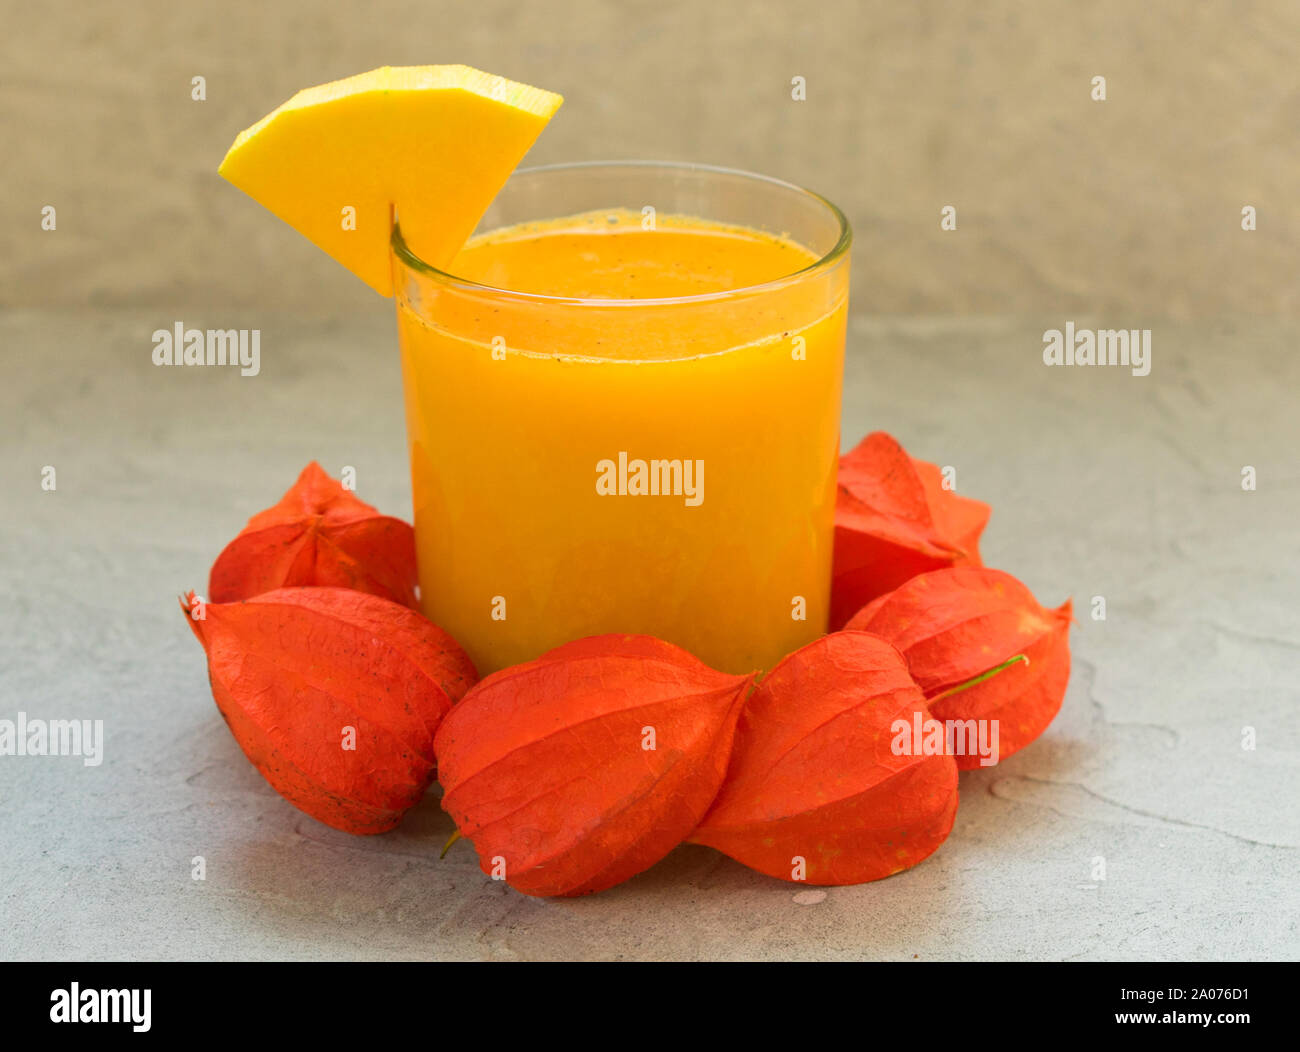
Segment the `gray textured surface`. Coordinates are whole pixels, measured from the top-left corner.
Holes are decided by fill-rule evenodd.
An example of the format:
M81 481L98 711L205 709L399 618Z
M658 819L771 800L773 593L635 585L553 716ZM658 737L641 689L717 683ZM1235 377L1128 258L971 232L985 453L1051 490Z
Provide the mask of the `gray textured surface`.
M467 844L436 858L451 825L432 796L392 835L356 839L321 826L281 801L245 761L210 701L202 655L175 606L175 593L203 583L212 558L252 512L276 499L308 459L357 468L359 495L398 515L409 509L393 321L379 303L363 318L338 324L264 315L261 376L152 367L150 332L177 319L175 310L77 314L25 311L0 314L7 381L0 392L0 716L104 719L106 761L94 769L73 758L0 757L0 956L26 958L1134 958L1143 959L1300 957L1296 881L1300 826L1300 632L1295 585L1300 576L1296 324L1258 321L1153 326L1154 371L1144 379L1113 369L1047 369L1040 363L1041 333L1066 318L854 321L844 436L886 427L918 455L957 467L959 489L994 503L985 558L1023 577L1045 604L1076 597L1075 670L1062 713L1041 741L994 770L964 774L955 833L935 856L911 871L871 885L814 892L760 877L702 847L681 848L652 871L606 894L578 901L532 901L481 875ZM1108 620L1089 619L1089 598L1107 596ZM1259 490L1242 492L1240 471L1256 466ZM57 467L57 491L41 491L42 466ZM207 881L190 879L194 855L207 858ZM232 324L186 310L187 325ZM1258 748L1241 749L1244 726L1256 728ZM1105 858L1106 880L1093 880L1094 858Z
M563 93L567 101L530 153L530 164L631 157L682 160L746 168L811 186L843 207L860 235L854 269L856 303L869 313L1126 312L1145 327L1158 317L1234 312L1300 314L1295 261L1299 238L1300 6L1292 0L815 0L548 0L275 0L85 2L81 0L0 0L0 123L5 163L0 208L0 305L200 303L251 311L278 305L314 316L371 312L371 292L281 222L219 180L214 169L237 133L300 89L385 64L466 63ZM38 215L46 203L58 207L59 232L41 232ZM940 231L940 208L958 208L957 232ZM1240 230L1241 207L1258 208L1258 231ZM1091 79L1107 76L1107 102L1090 100ZM207 77L207 101L191 100L193 76ZM794 76L806 77L807 101L790 99Z

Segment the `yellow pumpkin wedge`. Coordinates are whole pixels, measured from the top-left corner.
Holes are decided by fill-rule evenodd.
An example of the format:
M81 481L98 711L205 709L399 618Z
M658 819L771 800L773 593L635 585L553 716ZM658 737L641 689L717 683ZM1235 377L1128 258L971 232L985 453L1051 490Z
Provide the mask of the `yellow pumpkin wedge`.
M383 296L393 295L388 243L395 215L400 218L404 239L417 256L436 266L447 265L470 235L481 216L563 100L559 95L460 65L387 67L304 90L237 137L219 168L220 174L339 261Z

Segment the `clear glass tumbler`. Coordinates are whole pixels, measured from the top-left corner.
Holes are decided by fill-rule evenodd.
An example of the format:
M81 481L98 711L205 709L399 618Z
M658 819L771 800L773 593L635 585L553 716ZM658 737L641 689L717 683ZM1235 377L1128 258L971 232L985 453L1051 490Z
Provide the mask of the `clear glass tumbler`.
M396 227L392 242L422 601L425 613L461 641L483 674L528 659L571 639L609 632L650 634L673 642L730 673L765 669L827 628L851 232L840 210L816 194L780 181L736 171L684 164L625 162L538 167L516 172L479 225L477 234L569 216L624 216L745 228L791 240L811 253L796 271L753 286L662 298L571 298L492 287L434 268L414 256Z

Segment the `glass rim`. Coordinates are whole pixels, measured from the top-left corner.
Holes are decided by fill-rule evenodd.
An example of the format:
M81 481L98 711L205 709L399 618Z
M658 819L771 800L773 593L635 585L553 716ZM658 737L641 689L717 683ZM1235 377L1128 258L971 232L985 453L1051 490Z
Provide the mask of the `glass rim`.
M853 237L850 223L841 209L821 194L787 181L740 169L698 163L644 160L619 160L557 163L516 169L510 177L556 172L603 168L616 169L662 169L738 177L813 199L827 211L838 226L838 236L833 246L816 260L791 273L759 283L722 290L681 296L628 299L559 296L506 289L473 281L437 267L420 258L407 244L401 233L399 219L394 222L390 238L390 251L402 264L443 284L474 294L541 304L614 308L703 303L773 291L789 286L835 266L848 253ZM400 289L399 283L395 282L395 294Z

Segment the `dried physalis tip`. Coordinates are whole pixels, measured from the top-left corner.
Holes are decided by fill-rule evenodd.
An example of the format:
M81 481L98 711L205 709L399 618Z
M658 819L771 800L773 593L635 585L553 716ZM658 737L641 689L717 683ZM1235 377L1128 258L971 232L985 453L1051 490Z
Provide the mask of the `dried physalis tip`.
M867 605L849 621L848 628L872 632L890 641L903 653L910 671L928 699L934 718L943 721L998 721L998 759L1005 759L1039 736L1059 711L1069 678L1070 664L1068 633L1073 608L1069 599L1055 611L1041 607L1027 587L1007 572L984 568L960 567L923 574ZM1028 659L962 691L950 690L1018 655ZM957 757L961 769L981 766L979 757L970 754Z
M953 758L941 750L927 752L909 733L916 724L929 719L925 701L895 647L864 632L840 632L825 636L788 656L760 683L741 713L731 765L721 791L690 841L712 846L757 871L787 881L823 885L852 884L884 878L918 863L938 848L952 828L958 801L958 773Z
M384 598L343 588L286 588L232 604L206 602L189 593L181 602L190 626L206 651L213 697L245 754L282 797L319 821L351 833L378 833L392 828L425 793L434 775L434 735L441 720L477 679L469 658L449 635L416 612Z
M313 461L305 468L295 484L276 505L253 516L241 532L219 555L210 572L209 595L212 602L233 602L281 587L298 586L329 586L344 587L385 597L409 607L416 608L416 561L413 529L407 522L379 514L375 508L359 500Z
M991 513L988 505L946 489L939 466L910 457L896 440L884 432L873 432L840 459L835 525L831 628L839 628L864 604L918 574L950 565L982 565L977 543Z
M435 740L444 807L477 850L483 871L532 896L575 895L603 890L645 870L672 850L696 825L717 792L728 763L736 719L754 677L718 673L676 646L650 637L611 635L579 640L486 678L443 720Z

